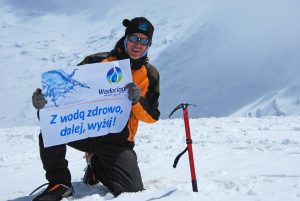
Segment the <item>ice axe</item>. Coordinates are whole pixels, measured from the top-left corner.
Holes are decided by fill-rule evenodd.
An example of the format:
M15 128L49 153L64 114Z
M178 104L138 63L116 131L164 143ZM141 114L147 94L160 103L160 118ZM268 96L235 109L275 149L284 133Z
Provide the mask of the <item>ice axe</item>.
M196 105L185 103L181 103L170 113L169 117L170 119L171 115L179 109L183 109L184 122L185 126L186 138L186 142L187 146L184 151L183 151L175 158L173 166L175 169L178 163L181 156L188 150L190 168L192 183L193 192L198 192L196 176L194 161L193 154L192 145L192 141L191 137L189 124L188 109L189 106L196 106Z

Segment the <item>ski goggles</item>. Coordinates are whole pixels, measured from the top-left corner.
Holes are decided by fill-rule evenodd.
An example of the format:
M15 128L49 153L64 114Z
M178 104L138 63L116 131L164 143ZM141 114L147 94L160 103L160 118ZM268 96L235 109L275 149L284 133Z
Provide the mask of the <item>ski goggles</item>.
M150 44L150 40L147 38L140 38L135 35L131 35L128 37L129 41L130 41L134 43L137 43L135 42L139 41L141 45L146 46L148 46Z

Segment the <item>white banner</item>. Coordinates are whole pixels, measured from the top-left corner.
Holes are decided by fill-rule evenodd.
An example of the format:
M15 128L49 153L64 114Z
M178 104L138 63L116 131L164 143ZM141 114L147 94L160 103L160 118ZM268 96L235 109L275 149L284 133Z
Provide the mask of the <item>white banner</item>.
M118 133L125 127L129 117L131 109L131 102L128 98L128 93L125 88L126 84L132 82L130 63L129 59L117 61L83 65L69 68L49 71L42 74L42 80L43 92L48 102L44 108L40 110L40 124L43 137L44 147L48 147L61 144L65 144L69 142L87 138L105 135L109 133Z

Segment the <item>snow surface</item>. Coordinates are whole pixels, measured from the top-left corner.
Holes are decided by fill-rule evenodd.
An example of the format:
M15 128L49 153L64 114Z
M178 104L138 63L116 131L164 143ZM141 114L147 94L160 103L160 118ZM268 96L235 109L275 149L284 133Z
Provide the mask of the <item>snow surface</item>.
M299 171L300 161L300 117L266 117L262 118L214 118L192 119L190 122L199 192L193 194L190 179L188 156L184 154L175 170L172 166L174 158L185 148L184 126L182 119L162 120L155 124L141 124L136 139L136 150L145 188L143 192L122 194L113 200L120 201L127 200L136 201L165 200L180 201L184 200L221 201L257 201L280 201L284 200L293 201L300 200L300 175ZM38 127L18 127L14 128L0 128L0 176L2 183L0 190L0 200L27 201L33 197L27 195L35 188L45 182L44 176L38 150ZM112 200L112 196L102 185L92 186L86 186L81 181L85 164L83 153L68 147L67 157L72 175L72 180L76 193L75 197L63 200L78 200L82 201L97 200Z

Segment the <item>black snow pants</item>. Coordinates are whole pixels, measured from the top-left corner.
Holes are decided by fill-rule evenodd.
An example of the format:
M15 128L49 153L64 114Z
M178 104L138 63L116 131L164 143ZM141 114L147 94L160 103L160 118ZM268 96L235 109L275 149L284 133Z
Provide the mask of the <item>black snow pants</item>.
M84 152L94 153L97 157L98 161L97 164L98 180L104 185L116 196L123 192L135 192L143 190L143 185L141 176L137 161L137 157L135 152L132 147L107 144L101 143L101 137L97 137L93 138L89 138L69 143L67 145ZM44 148L42 135L40 133L39 137L40 155L46 174L46 178L49 182L54 184L61 183L70 186L71 184L71 175L68 166L68 162L66 159L66 145L60 145Z

